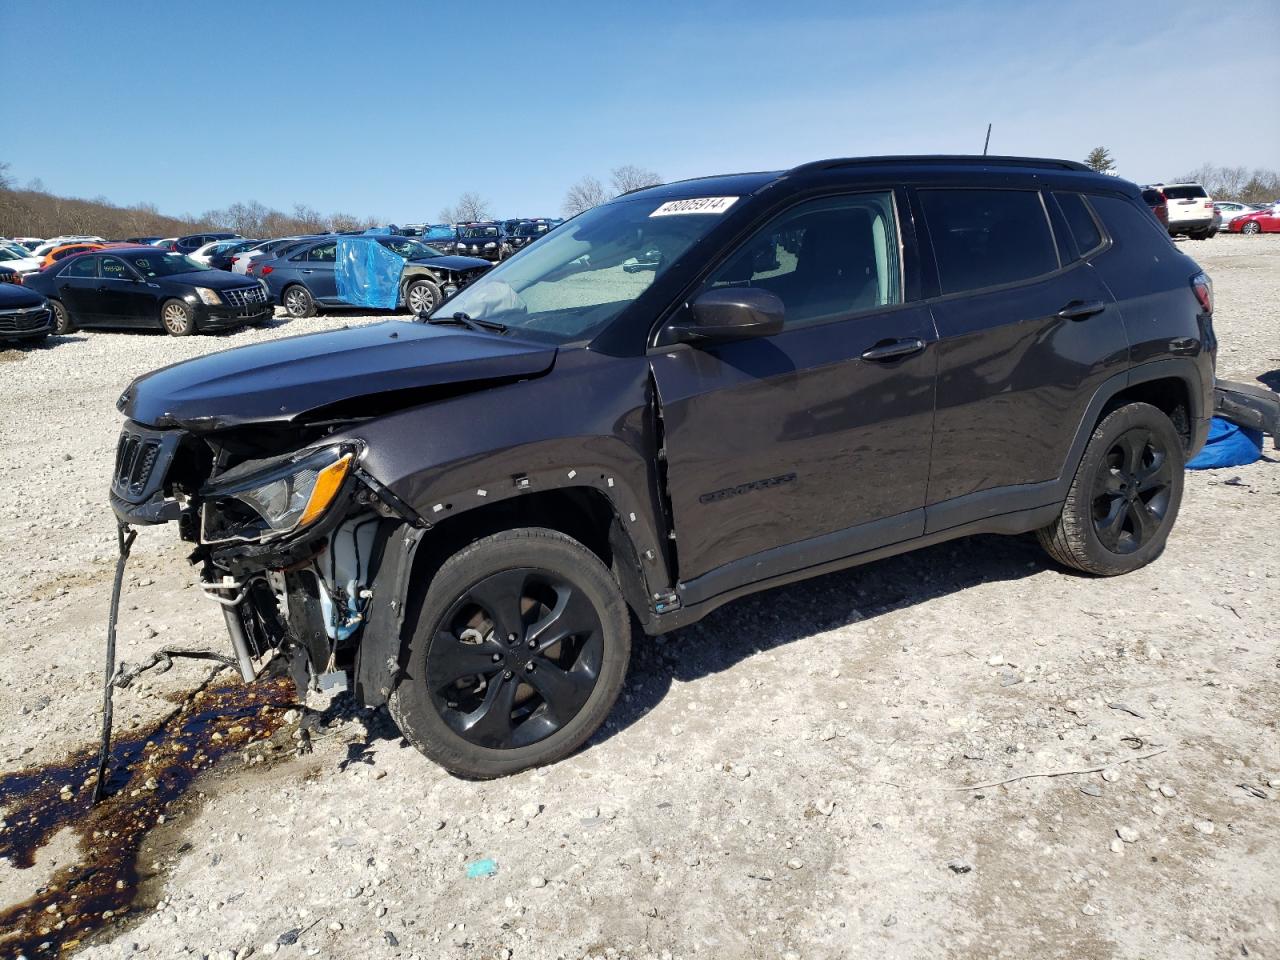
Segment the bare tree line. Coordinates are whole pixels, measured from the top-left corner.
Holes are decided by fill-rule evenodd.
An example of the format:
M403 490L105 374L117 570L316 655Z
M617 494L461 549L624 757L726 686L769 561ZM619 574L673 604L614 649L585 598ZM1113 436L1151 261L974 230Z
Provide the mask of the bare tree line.
M255 201L233 204L223 209L210 210L198 215L171 216L160 213L154 204L142 203L131 206L118 206L101 197L90 199L62 197L47 192L37 179L22 189L16 188L6 163L0 161L0 236L31 236L48 237L71 234L81 234L116 239L134 236L176 236L209 230L229 230L247 237L270 237L365 228L379 224L378 218L358 217L343 213L323 214L304 204L295 205L291 213L275 210Z
M563 212L567 217L571 217L624 193L662 183L662 178L656 172L634 165L628 164L612 169L610 176L610 188L593 175L586 175L570 187L563 204Z
M1216 200L1229 200L1252 204L1267 204L1280 200L1280 172L1262 168L1249 169L1242 166L1234 167L1216 166L1207 163L1179 178L1176 182L1189 182L1198 183L1204 187L1209 196Z

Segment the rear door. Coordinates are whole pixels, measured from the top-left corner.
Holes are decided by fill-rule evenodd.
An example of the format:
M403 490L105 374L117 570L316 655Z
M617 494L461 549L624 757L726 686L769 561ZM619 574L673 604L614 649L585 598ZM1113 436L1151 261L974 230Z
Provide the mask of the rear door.
M98 256L82 255L67 262L60 270L56 284L59 298L77 323L91 325L98 323L101 315L100 298L98 292Z
M937 406L928 499L929 533L1000 513L1046 505L1055 498L1045 488L1060 476L1085 409L1101 382L1124 368L1128 349L1124 326L1114 300L1085 258L1078 259L1064 236L1055 238L1044 196L1036 189L949 189L916 190L936 269L937 297L930 308L939 332Z
M301 278L310 291L314 300L327 303L338 303L335 272L336 264L336 241L327 241L312 247L303 255L298 265Z
M771 291L782 299L787 311L783 332L768 338L695 346L684 344L653 349L650 356L662 408L669 491L676 532L679 574L687 603L733 588L921 534L932 430L936 357L934 329L926 307L904 303L898 196L886 190L827 197L797 204L768 222L712 272L702 289L746 286Z

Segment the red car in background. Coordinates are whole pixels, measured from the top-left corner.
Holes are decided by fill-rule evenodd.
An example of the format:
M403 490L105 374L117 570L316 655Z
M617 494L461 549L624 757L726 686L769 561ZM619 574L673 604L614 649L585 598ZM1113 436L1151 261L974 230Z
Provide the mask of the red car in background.
M1142 197L1162 227L1168 229L1169 219L1167 199L1162 191L1153 187L1142 188Z
M1280 204L1273 204L1272 206L1256 211L1237 216L1230 221L1227 228L1230 233L1256 234L1263 233L1280 233Z

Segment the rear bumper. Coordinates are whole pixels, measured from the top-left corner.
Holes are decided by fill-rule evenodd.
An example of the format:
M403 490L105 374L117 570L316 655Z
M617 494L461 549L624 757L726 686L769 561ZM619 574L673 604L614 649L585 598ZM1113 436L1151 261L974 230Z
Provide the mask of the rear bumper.
M1214 393L1214 415L1240 426L1260 431L1272 435L1274 448L1280 449L1280 395L1262 386L1217 380Z
M1178 235L1207 230L1212 226L1213 217L1207 217L1174 221L1170 221L1167 228L1170 235Z

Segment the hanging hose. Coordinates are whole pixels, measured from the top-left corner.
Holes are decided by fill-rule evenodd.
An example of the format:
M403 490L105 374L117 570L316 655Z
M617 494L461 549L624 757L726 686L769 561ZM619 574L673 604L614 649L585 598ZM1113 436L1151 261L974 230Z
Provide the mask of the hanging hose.
M136 533L124 521L117 521L118 556L109 611L104 689L102 735L96 781L91 802L96 805L103 798L105 790L105 775L110 749L113 713L113 695L115 671L116 630L121 592L126 564Z
M213 661L219 664L214 673L226 667L241 666L236 659L210 651L192 650L165 647L155 653L144 663L132 668L122 662L117 670L115 659L117 622L125 568L136 534L125 522L119 521L117 526L118 556L109 612L103 704L103 720L96 781L90 802L95 805L105 797L107 768L111 745L113 714L113 692L116 687L125 688L143 672L158 667L162 672L170 667L175 657Z

